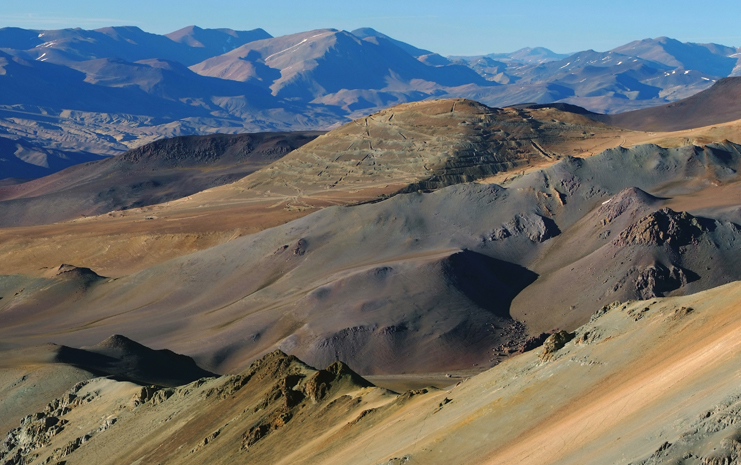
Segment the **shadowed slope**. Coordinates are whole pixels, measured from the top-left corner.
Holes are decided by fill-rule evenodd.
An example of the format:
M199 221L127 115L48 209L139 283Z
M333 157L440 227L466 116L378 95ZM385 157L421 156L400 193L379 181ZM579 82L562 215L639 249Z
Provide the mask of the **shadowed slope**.
M96 162L76 166L47 177L13 186L0 187L0 226L14 226L51 223L83 216L101 214L116 210L123 210L176 200L206 189L232 182L269 164L316 137L318 133L260 133L236 135L190 136L158 141L118 156Z
M599 116L599 120L615 126L644 131L677 131L733 121L741 119L741 77L731 77L720 80L710 88L691 97L672 103L656 107L611 115Z
M172 387L188 383L214 374L199 368L191 358L168 350L153 350L121 335L114 335L90 347L74 348L63 345L49 344L22 349L15 349L3 352L5 360L1 366L8 368L13 367L53 364L69 365L99 376L108 376L120 380L142 384Z
M115 335L93 346L80 349L54 344L48 344L21 349L0 349L0 435L19 425L18 421L26 415L45 410L49 411L54 403L68 410L77 404L69 405L76 399L74 395L70 397L65 395L73 386L82 386L98 376L146 385L176 386L214 375L196 366L191 358L166 350L152 350L120 335ZM66 400L59 401L64 396Z

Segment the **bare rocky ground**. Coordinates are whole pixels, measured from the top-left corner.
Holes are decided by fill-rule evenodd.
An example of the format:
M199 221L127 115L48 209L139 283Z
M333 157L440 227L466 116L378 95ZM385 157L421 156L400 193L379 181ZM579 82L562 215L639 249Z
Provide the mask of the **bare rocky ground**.
M154 163L150 156L134 162L125 155L103 163L77 168L24 185L2 189L6 199L0 205L7 213L5 222L29 226L0 229L1 273L39 274L41 267L53 268L62 263L80 263L108 276L121 276L177 256L284 223L330 205L346 205L382 199L403 189L442 186L458 182L511 173L513 169L526 170L554 162L560 155L613 146L632 134L568 113L549 110L529 111L491 109L471 101L451 100L404 105L354 122L321 137L303 150L293 152L280 168L168 202L150 205L154 199L168 200L192 191L191 183L204 186L224 176L202 160L201 168ZM255 167L275 156L262 156L275 146L268 141L254 148L251 157L235 165L227 175ZM185 138L142 148L169 147L196 156L198 145L188 148ZM104 210L107 206L115 209L102 216L80 218L56 225L37 227L51 222ZM110 176L123 174L128 181L110 186Z
M207 369L218 372L239 370L260 355L279 348L320 367L341 359L364 374L423 373L491 366L519 350L527 338L556 330L572 330L588 319L594 306L620 300L692 293L738 279L738 207L734 200L715 195L716 204L683 213L680 203L668 208L662 203L738 186L739 147L732 143L675 149L652 146L612 150L586 159L567 158L549 167L520 177L502 186L482 183L459 184L428 193L399 194L385 201L351 207L328 207L290 223L160 264L131 275L88 283L78 278L11 276L2 278L0 307L6 324L0 333L8 345L24 346L45 343L53 326L55 343L91 345L115 333L191 355Z
M732 194L738 189L739 147L730 142L667 149L654 145L612 149L586 159L553 154L547 143L555 147L582 139L585 120L566 112L570 122L546 122L557 110L490 109L470 101L455 100L410 104L360 120L318 138L245 179L151 209L147 217L107 215L73 223L4 230L25 245L6 241L7 268L17 263L34 267L28 273L0 277L0 309L5 323L0 333L9 348L49 343L90 346L112 334L122 334L158 348L168 347L191 356L210 371L235 372L265 353L280 348L320 367L341 359L367 375L439 372L489 367L520 351L528 339L559 330L572 330L588 319L592 307L619 300L694 293L738 278L738 207ZM162 247L195 232L172 212L193 216L201 228L225 228L231 220L220 216L225 210L257 200L273 202L273 211L291 214L302 201L311 214L253 235L213 229L205 241L188 247L205 249L188 256L186 247ZM390 199L351 206L313 208L304 201L338 189L374 192L378 183L388 183ZM84 276L61 277L55 271L62 262L88 268L107 279L91 280ZM486 181L502 171L535 164L544 166L493 184ZM78 233L108 223L117 242ZM121 259L148 260L138 271L121 274ZM47 233L63 230L61 243ZM233 221L248 221L236 208ZM144 236L140 242L130 231L136 227ZM163 227L160 238L151 233Z
M46 405L17 420L0 447L0 455L6 463L276 463L355 463L359 464L418 463L537 463L541 464L620 463L737 463L737 415L739 395L737 381L740 321L737 310L741 289L736 283L689 296L612 303L595 311L588 323L572 331L552 335L540 346L480 374L459 381L447 389L426 388L397 393L373 386L339 361L319 371L279 351L269 353L235 375L205 378L177 387L147 386L88 375L64 391L45 393ZM31 380L22 377L13 384L22 386ZM65 365L44 365L49 369L63 370ZM11 400L3 397L3 407Z
M0 347L5 363L0 380L13 403L0 406L8 415L30 415L4 441L5 461L88 463L231 463L236 460L257 463L626 463L670 456L689 463L734 461L733 422L722 419L733 412L737 284L741 271L738 248L741 147L727 140L711 143L701 138L736 133L738 124L670 134L643 134L592 125L579 116L549 108L496 110L463 100L411 104L357 121L318 138L243 179L165 204L55 224L0 229L3 269L17 270L0 277ZM179 373L198 367L164 348L188 355L207 371L234 375L207 378L186 386L158 366L169 365ZM568 152L593 137L585 129L594 128L594 146L618 144L593 156L573 157ZM643 140L670 140L669 148L648 144L624 147L625 139ZM372 385L343 365L398 391L417 389L400 395ZM424 380L448 390L423 389ZM56 380L41 387L42 375Z
M347 125L320 138L285 161L286 175L273 171L160 204L138 207L158 198L164 200L183 193L186 186L177 180L207 183L219 178L218 170L201 173L196 169L159 166L162 181L158 187L147 181L149 162L140 171L123 162L138 180L127 185L108 186L105 167L114 169L120 162L110 161L89 172L84 168L69 170L25 186L2 191L11 195L0 207L18 213L14 205L33 205L21 214L4 216L6 222L23 221L30 226L0 229L0 273L38 275L65 262L92 268L106 276L123 276L178 256L211 247L234 238L276 226L331 205L348 205L378 200L414 185L422 187L476 179L497 183L540 169L567 155L586 157L617 146L628 147L643 143L654 143L666 148L690 144L701 145L726 139L736 140L741 128L738 122L671 133L645 133L608 127L574 114L550 108L496 111L471 102L457 105L451 100L403 105ZM93 217L83 217L52 225L39 225L103 209L108 204L115 208L134 207ZM347 160L334 161L338 153L343 153ZM480 161L484 165L482 170L471 168ZM338 164L331 173L324 168ZM76 194L77 201L66 200Z

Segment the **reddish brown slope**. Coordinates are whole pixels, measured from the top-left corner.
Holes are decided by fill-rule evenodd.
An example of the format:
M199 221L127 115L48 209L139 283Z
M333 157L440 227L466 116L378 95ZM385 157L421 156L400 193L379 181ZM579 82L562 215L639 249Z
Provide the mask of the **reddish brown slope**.
M663 132L676 131L713 125L741 119L741 77L731 77L720 80L710 88L691 97L662 106L611 115L601 116L597 118L611 125L635 130Z

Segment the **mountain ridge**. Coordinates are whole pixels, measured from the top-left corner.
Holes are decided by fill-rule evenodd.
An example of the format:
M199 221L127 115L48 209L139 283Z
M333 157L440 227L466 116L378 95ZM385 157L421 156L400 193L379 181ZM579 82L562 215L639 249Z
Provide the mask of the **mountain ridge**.
M510 54L447 58L399 41L368 27L351 32L325 29L275 37L262 30L202 29L192 25L164 36L148 33L136 27L121 26L94 30L74 29L39 31L14 28L0 29L0 116L0 130L46 149L113 155L160 138L192 134L331 129L347 121L398 103L440 98L470 98L495 108L527 102L542 104L557 102L575 104L599 113L612 113L674 102L701 91L739 70L736 49L715 44L683 43L663 38L642 40L607 52L588 51L562 56L541 48L523 49ZM23 178L9 171L7 177Z

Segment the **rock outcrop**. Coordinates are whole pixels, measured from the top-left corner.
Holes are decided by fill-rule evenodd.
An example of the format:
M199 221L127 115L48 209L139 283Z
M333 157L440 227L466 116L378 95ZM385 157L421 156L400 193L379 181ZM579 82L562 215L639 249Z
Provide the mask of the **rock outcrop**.
M623 231L613 242L615 246L644 245L661 245L666 244L673 248L677 248L695 242L700 235L707 230L701 219L697 218L686 212L676 212L668 208L664 208L643 218Z

